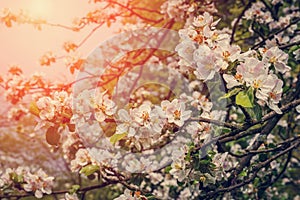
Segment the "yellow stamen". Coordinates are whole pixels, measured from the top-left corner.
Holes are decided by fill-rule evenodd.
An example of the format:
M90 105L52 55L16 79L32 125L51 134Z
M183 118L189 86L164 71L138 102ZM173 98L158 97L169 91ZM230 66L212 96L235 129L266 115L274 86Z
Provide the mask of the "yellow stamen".
M236 74L235 77L236 80L241 81L243 77L241 74Z
M257 80L255 80L253 84L253 86L256 90L257 89L261 86L262 81L260 80L255 81Z
M174 116L175 120L179 120L181 115L181 111L177 110L174 112Z
M149 120L150 117L148 112L144 111L143 111L142 115L142 119L145 121Z
M205 182L206 178L203 176L202 176L199 178L201 182Z

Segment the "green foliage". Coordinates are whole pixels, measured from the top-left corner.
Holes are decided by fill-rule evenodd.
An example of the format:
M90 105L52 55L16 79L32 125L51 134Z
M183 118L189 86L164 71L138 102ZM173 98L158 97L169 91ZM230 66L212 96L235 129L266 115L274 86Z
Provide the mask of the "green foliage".
M241 91L243 89L239 88L234 88L234 89L225 94L221 97L220 96L219 100L229 98L235 95Z
M98 165L94 165L90 164L84 167L80 170L80 173L85 175L88 176L92 175L93 174L99 170L100 169Z
M252 108L253 106L254 98L253 89L251 87L246 91L242 91L237 94L236 99L236 104L242 106L246 108Z
M117 142L127 136L128 133L126 131L125 133L119 134L114 134L114 135L110 137L110 142L113 144L117 143Z
M23 176L21 175L16 174L18 173L11 173L10 175L12 179L15 183L22 183L23 181Z
M72 186L69 191L70 194L74 194L75 193L80 189L80 185L72 185Z
M169 173L172 168L171 166L167 166L165 169L165 173Z
M241 177L246 177L247 175L247 170L243 170L239 175Z

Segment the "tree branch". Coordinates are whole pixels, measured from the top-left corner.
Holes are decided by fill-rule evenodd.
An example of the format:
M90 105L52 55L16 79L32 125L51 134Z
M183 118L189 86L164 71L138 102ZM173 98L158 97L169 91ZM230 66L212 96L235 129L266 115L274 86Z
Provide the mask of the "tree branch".
M242 11L235 22L233 26L233 27L231 35L230 44L231 44L235 41L234 38L234 37L238 24L247 10L249 9L254 1L255 0L250 0L249 2Z
M239 183L225 188L221 188L214 191L208 193L204 196L201 196L205 199L209 199L213 197L215 197L221 193L229 192L236 189L241 187L252 182L256 177L259 171L265 166L274 160L275 160L288 152L289 152L298 147L300 143L300 141L297 141L296 143L292 145L288 148L281 152L277 154L265 161L253 167L253 173L251 177Z
M113 181L107 182L95 185L84 187L77 190L78 193L85 192L97 189L103 188L110 185L119 183L119 181L115 180ZM15 197L19 198L23 197L34 196L34 194L30 193L27 193L23 194L18 194L4 195L0 195L0 198L11 198ZM64 194L69 192L69 190L57 190L59 191L54 191L50 194L53 195L60 194Z
M300 20L300 18L298 18L292 22L288 25L272 34L269 34L265 39L261 41L256 44L253 45L251 49L254 49L255 50L266 42L266 40L273 38L273 37L282 32L286 30L293 25L298 23Z

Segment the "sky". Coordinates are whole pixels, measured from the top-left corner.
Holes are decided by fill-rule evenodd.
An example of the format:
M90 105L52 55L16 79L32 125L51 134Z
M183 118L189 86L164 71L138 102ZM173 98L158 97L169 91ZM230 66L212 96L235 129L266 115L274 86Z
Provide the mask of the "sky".
M62 82L71 82L76 79L76 75L71 75L64 63L62 59L50 66L40 66L39 61L40 57L47 51L51 51L58 55L66 55L62 47L65 41L70 41L78 44L94 27L94 25L79 32L75 32L61 28L56 27L42 26L41 32L31 25L18 25L15 22L11 28L6 27L2 22L0 25L0 76L4 77L10 66L17 65L21 68L25 76L28 77L35 72L43 72L48 80ZM97 8L97 4L89 3L89 0L0 0L0 11L5 8L9 8L12 12L17 13L21 8L35 17L40 17L51 23L55 24L59 23L64 25L71 26L74 19L80 17L84 16L90 11ZM112 37L120 27L117 25L109 28L104 26L99 29L78 49L78 53L85 58L104 41ZM0 113L6 113L8 104L4 99L3 92L0 88Z
M64 52L62 48L63 43L67 41L78 43L95 27L89 27L89 28L79 32L75 32L57 27L42 26L42 30L40 31L33 27L33 25L22 25L14 24L10 29L0 23L0 74L3 75L11 65L19 65L22 69L26 76L37 71L46 73L49 78L57 80L64 80L68 72L62 60L53 66L39 66L39 58L47 51L51 51L58 55L62 55ZM0 11L4 8L9 8L14 12L18 12L20 8L27 11L33 16L38 16L43 18L52 23L57 23L70 26L75 18L84 16L91 10L97 8L96 4L88 3L88 0L5 0L0 0ZM81 56L86 57L103 41L110 38L116 32L117 28L115 27L109 28L103 27L96 31L93 35L78 51Z

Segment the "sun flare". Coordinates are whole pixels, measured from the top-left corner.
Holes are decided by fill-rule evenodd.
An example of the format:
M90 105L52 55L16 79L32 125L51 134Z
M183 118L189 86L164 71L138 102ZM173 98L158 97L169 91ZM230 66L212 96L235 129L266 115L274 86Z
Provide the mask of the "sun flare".
M29 8L30 14L35 17L39 17L44 18L50 17L52 9L52 5L51 1L47 0L32 0L30 3Z

